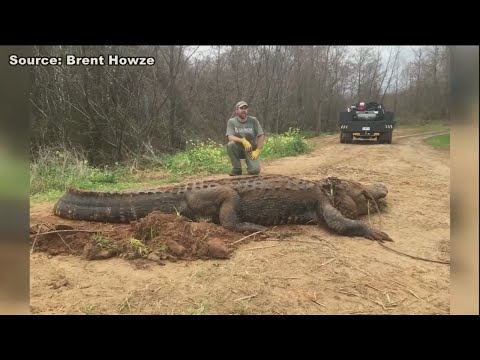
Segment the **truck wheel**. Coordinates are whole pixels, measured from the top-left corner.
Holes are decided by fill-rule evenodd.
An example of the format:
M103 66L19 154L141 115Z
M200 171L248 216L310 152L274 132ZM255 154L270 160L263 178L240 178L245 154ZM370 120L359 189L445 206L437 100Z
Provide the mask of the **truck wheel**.
M385 143L390 144L392 143L392 137L393 133L391 132L387 134L384 135L386 135L385 138Z
M378 143L380 143L391 144L392 140L392 133L382 133L378 138Z

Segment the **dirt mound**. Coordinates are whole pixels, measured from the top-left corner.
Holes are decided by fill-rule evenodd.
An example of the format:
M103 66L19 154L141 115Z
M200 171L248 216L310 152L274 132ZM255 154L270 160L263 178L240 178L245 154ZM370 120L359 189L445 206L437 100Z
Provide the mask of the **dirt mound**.
M229 231L216 224L205 222L193 222L182 216L153 212L146 217L128 225L119 225L92 223L86 223L81 228L63 224L42 224L32 226L30 230L32 239L31 246L34 251L46 252L50 255L69 254L78 255L90 260L96 260L105 259L117 256L130 260L142 258L162 264L162 260L178 261L176 260L217 259L228 259L237 246L235 242L245 235ZM90 225L89 229L84 229Z
M213 258L224 259L229 258L234 249L233 242L238 239L239 234L225 229L215 224L204 222L192 222L188 219L182 216L163 214L159 212L153 212L146 217L133 224L133 237L143 242L149 250L162 259L168 258L172 260L181 259L188 260L192 260L200 258Z
M58 225L42 223L35 225L30 228L30 232L32 240L30 245L33 252L34 251L45 252L53 256L63 254L81 254L86 245L90 240L93 232L85 232L77 230L70 226L62 224L56 224Z

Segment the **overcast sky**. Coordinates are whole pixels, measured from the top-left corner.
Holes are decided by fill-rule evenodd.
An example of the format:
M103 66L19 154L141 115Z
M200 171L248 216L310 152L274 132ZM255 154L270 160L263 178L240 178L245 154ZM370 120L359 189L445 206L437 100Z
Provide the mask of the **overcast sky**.
M400 55L401 57L400 61L402 65L413 58L413 53L412 49L420 47L421 46L401 46L401 51ZM204 56L208 55L211 50L212 50L212 46L199 46L197 51L195 52L194 57L201 58ZM385 62L388 58L390 49L390 46L382 46L382 55ZM349 46L352 50L361 46Z

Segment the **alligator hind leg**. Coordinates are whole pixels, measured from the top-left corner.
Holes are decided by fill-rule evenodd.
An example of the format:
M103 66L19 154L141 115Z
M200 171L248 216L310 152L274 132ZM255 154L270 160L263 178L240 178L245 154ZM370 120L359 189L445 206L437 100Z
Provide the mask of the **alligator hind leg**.
M195 190L186 196L188 207L194 214L201 216L208 216L218 220L221 226L227 229L240 232L248 231L246 232L266 231L267 228L253 223L243 222L240 215L241 201L237 192L232 188L225 186L218 186L209 188Z
M220 198L222 202L220 206L219 217L220 223L224 228L236 231L242 232L246 231L248 232L265 231L268 229L266 227L251 223L247 222L242 222L240 217L240 213L241 201L239 196L236 191L228 187L223 187L219 189L221 194Z

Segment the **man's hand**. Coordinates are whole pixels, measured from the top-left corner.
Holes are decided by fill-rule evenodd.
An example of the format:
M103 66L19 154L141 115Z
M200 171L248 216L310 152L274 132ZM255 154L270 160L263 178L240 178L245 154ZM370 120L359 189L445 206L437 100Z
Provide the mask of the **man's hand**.
M253 160L257 159L260 154L261 150L257 148L257 149L251 152L250 154L250 158Z
M241 138L241 141L244 147L245 151L250 151L252 147L252 146L249 141L244 138Z

